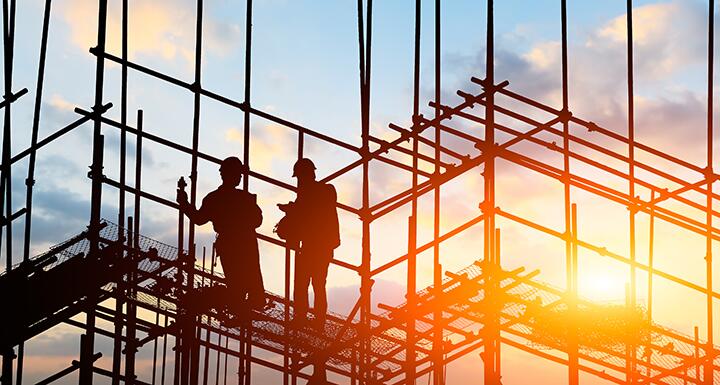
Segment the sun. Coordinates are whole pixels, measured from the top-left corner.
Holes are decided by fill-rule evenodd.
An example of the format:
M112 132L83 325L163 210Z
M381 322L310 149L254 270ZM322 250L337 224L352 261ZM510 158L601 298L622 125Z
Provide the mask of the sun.
M608 272L590 272L582 274L578 277L578 288L580 296L594 301L621 302L625 301L626 280L621 275Z

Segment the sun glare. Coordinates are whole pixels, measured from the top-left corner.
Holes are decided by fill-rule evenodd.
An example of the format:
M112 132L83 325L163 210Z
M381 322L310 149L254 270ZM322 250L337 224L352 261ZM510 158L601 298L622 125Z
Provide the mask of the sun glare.
M617 302L624 302L625 298L625 291L626 281L620 276L616 274L600 272L591 272L580 275L578 284L579 290L579 295L588 299L600 301Z

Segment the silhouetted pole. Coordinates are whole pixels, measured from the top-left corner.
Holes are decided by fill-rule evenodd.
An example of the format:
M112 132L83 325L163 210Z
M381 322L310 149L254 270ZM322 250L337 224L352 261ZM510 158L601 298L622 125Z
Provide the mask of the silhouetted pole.
M106 36L107 0L100 0L98 10L97 53L95 83L95 94L93 110L94 114L93 141L93 158L90 172L91 182L91 202L89 232L90 246L89 256L96 259L99 249L99 232L101 213L103 157L104 147L104 140L101 133L102 123L100 113L103 107L104 59ZM93 380L93 365L95 322L95 311L93 307L86 311L86 332L81 344L81 364L79 378L79 385L91 385Z
M190 182L190 204L196 208L197 196L197 181L198 153L200 126L201 90L202 66L203 15L204 5L203 0L197 0L196 5L194 74L193 92L194 96L191 163ZM192 311L187 314L185 336L187 340L183 341L184 353L182 360L184 373L182 385L195 384L198 380L197 364L199 351L195 337L195 326L196 314ZM192 291L194 286L195 242L195 227L191 221L188 231L188 256L186 265L187 273L187 290Z
M135 189L134 200L134 216L128 218L128 234L127 245L132 249L128 254L132 262L132 266L138 266L139 251L140 219L140 198L142 170L142 143L143 121L143 113L140 109L137 113L137 125L138 135L136 136L135 171L135 181L134 185ZM128 324L126 333L127 335L125 373L126 379L132 380L135 379L135 368L137 348L136 341L137 306L132 301L128 301L127 305L127 316ZM133 272L127 275L128 279L127 293L128 297L133 298L136 290L136 274Z
M127 323L126 332L125 357L125 381L132 383L135 379L135 367L137 347L136 331L137 327L136 310L135 306L132 301L128 301L127 305ZM130 248L134 247L137 233L136 227L137 219L132 217L128 217L127 226L128 226L126 243ZM133 272L130 272L127 276L127 281L126 292L128 297L132 298L135 279ZM137 266L137 259L134 250L130 250L127 254L129 259L132 261L132 265Z
M244 103L249 107L251 103L250 100L251 92L251 66L252 62L251 58L252 50L252 0L247 0L246 7L246 45L244 99ZM244 334L244 362L241 364L245 366L241 371L245 376L241 380L243 385L251 385L251 365L252 343L251 339L252 329L252 321L246 322L240 332ZM243 154L245 162L244 164L247 171L242 181L244 190L248 191L249 187L250 165L249 166L250 159L249 155L250 149L250 110L246 109L243 115L243 127L244 149Z
M8 0L3 0L3 45L4 59L4 95L8 96L12 95L12 89L13 67L16 1L11 0L8 5ZM4 224L7 228L5 238L6 239L5 250L7 261L7 270L12 270L12 251L13 237L12 232L13 228L12 223L12 167L3 168L0 174L0 194L4 195L0 202L0 217L3 213L6 220ZM4 107L4 116L2 150L2 160L3 164L9 164L11 157L12 137L11 102ZM3 226L0 226L0 245L2 241L2 232Z
M4 59L4 76L5 96L9 97L12 93L13 68L16 4L15 0L8 1L4 0L3 5L3 20L4 32L3 37ZM13 240L12 186L12 167L2 170L0 177L4 189L0 189L0 194L4 194L3 206L4 205L7 230L6 235L6 255L8 262L7 271L11 270L13 254L12 250ZM7 165L10 161L12 144L11 113L11 102L5 106L4 117L4 124L2 148L2 162ZM24 343L19 343L17 356L12 351L5 356L3 363L9 361L8 384L12 384L12 359L18 358L17 380L19 385L22 380L24 349ZM2 233L2 226L0 226L0 240ZM2 214L2 206L0 206L0 217Z
M175 335L175 348L174 346L175 355L174 364L173 385L180 384L182 361L182 352L185 343L184 336L185 320L184 309L184 304L182 292L185 277L184 276L185 270L183 264L186 258L183 251L184 245L184 213L181 206L178 210L178 237L177 241L178 247L178 254L177 259L179 266L175 273L175 285L179 292L178 305L176 313L176 323L179 327ZM180 201L180 194L184 192L187 186L184 177L180 177L177 183L177 195L176 200Z
M41 37L40 54L39 58L36 91L33 113L33 118L31 138L31 151L29 156L28 171L28 176L26 180L26 207L23 258L25 260L29 259L30 253L31 228L32 218L32 203L36 159L38 135L44 83L45 63L46 62L50 16L52 0L45 0L42 32Z
M433 198L433 239L436 243L433 248L433 287L437 290L434 295L437 296L441 295L440 287L442 283L442 266L440 260L440 225L441 193L439 182L435 187ZM433 319L435 320L433 346L433 385L444 385L443 334L443 326L440 321L443 317L442 309L437 308L433 314ZM434 118L437 120L441 114L441 32L441 0L435 0L435 47L434 51L435 73L435 98ZM435 125L434 166L433 178L439 178L441 171L440 167L441 161L441 134L440 124Z
M252 0L247 0L246 7L246 26L245 30L246 40L245 58L244 103L247 107L251 106L250 96L251 94L251 73L252 33ZM243 163L248 171L250 168L250 158L249 154L250 150L250 109L246 108L243 112ZM243 182L243 188L246 192L249 187L249 171L244 175Z
M365 8L363 0L358 0L358 23L359 51L361 107L361 132L362 146L360 152L362 159L362 206L361 210L362 230L361 245L362 249L361 276L361 286L360 290L361 302L360 316L361 320L360 331L363 337L360 346L358 372L359 381L364 384L369 380L368 353L370 347L369 343L371 307L371 275L370 270L371 266L370 231L371 218L369 192L369 155L370 101L372 14L372 0L368 0ZM367 28L364 24L363 15L365 10L367 14Z
M562 44L561 48L562 104L561 113L566 116L562 119L563 135L563 191L565 234L566 280L566 285L570 300L570 309L573 314L577 311L576 301L577 289L575 284L577 267L573 251L575 236L573 232L573 207L571 203L570 184L571 173L570 168L570 136L568 119L570 115L569 107L568 58L567 13L567 0L561 0L561 30ZM577 329L577 325L573 322L569 331L568 352L568 384L577 385L579 381Z
M121 107L120 122L121 126L120 130L119 159L119 179L118 224L119 228L125 228L125 194L126 172L126 142L127 132L126 127L127 121L126 117L127 103L127 62L121 63ZM111 385L119 385L121 380L120 374L122 362L122 336L124 320L120 317L114 322L114 333L112 363L112 372ZM121 31L122 56L123 60L127 60L127 48L128 0L122 0ZM125 282L129 278L126 274L118 281L114 290L119 293L115 297L115 308L116 314L121 315L124 311L124 302L122 292L126 290ZM126 257L130 258L130 254L126 252Z
M486 300L488 304L487 313L487 321L484 326L484 350L482 356L484 363L484 384L489 385L499 385L500 374L496 372L499 355L499 337L496 290L496 283L495 275L498 271L500 266L495 253L495 172L494 99L495 90L494 67L494 15L493 0L487 0L486 62L486 75L484 87L486 92L485 119L485 145L483 152L485 158L483 175L484 185L484 200L481 204L481 209L485 215L484 226L484 259L489 272L485 288Z
M710 0L708 15L708 60L707 69L708 73L707 86L707 164L705 178L707 183L706 206L706 283L707 331L707 346L704 353L708 358L704 366L704 380L707 385L714 383L714 371L715 353L714 341L713 290L713 195L713 183L715 179L713 168L713 143L714 139L713 120L714 106L713 102L714 64L714 0Z
M415 312L416 304L417 249L417 226L418 204L417 197L414 195L411 201L411 212L408 221L408 246L407 291L406 296L407 302L406 341L405 374L408 384L415 383L416 340L415 336L416 324L415 320L417 316ZM412 125L413 131L420 123L419 103L420 85L420 62L421 22L421 0L415 0L414 52L413 79L413 112ZM418 138L414 137L412 141L412 174L411 185L413 189L417 189L418 183Z
M636 198L635 179L635 119L634 96L634 84L633 23L632 0L627 0L626 5L627 43L627 86L628 108L628 118L627 122L628 130L628 194L631 200ZM628 305L633 313L635 312L637 291L636 272L636 222L637 206L634 204L629 207L629 230L630 280L628 298ZM637 345L635 340L627 341L629 347L626 353L626 380L631 384L637 383L636 368L636 355Z
M571 242L570 264L571 268L570 274L571 278L570 306L571 316L574 321L571 323L569 351L569 381L571 385L575 385L579 384L579 339L580 335L579 328L580 325L576 322L578 311L578 283L577 279L578 273L578 231L577 206L574 202L570 208L571 212L569 237Z
M128 27L128 0L122 0L121 19L121 44L123 62L121 65L121 88L120 119L121 127L120 131L119 158L119 178L118 225L121 229L125 227L125 195L126 173L127 107L127 75ZM116 320L115 325L115 334L112 360L112 385L119 385L120 381L120 376L122 353L121 341L123 325L123 320ZM121 295L115 297L117 314L122 314L124 310L124 302ZM123 284L123 280L127 280L130 276L126 275L118 283L115 290L119 292L126 289ZM130 257L129 252L126 256Z

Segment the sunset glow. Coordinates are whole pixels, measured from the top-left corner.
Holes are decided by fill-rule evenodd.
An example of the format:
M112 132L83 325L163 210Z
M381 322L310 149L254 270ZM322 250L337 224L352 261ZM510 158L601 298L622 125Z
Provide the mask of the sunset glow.
M709 0L635 0L623 2L547 0L426 1L242 0L9 0L4 3L2 134L0 181L0 385L96 383L166 385L251 384L448 385L603 384L720 385L720 181L717 124L715 1Z

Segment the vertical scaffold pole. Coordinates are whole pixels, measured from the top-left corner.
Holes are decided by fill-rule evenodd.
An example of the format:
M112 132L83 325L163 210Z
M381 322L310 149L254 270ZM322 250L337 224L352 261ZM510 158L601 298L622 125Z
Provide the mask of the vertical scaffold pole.
M649 219L648 249L648 291L647 295L648 301L647 305L648 321L652 323L653 317L653 294L654 262L654 248L655 226L655 212L654 205L650 206ZM650 198L651 202L655 200L655 190L651 190ZM647 356L649 360L650 355Z
M25 181L26 190L24 234L23 253L23 261L29 260L30 254L30 250L32 211L32 203L36 157L36 148L39 128L40 108L42 100L42 93L44 81L45 61L46 57L51 4L51 0L46 0L44 7L43 25L42 29L40 53L38 68L36 95L33 116L33 123L31 137L31 149L28 165L28 176ZM16 385L22 385L24 365L24 344L22 341L18 347L18 353Z
M440 260L440 245L439 241L440 233L440 198L441 190L440 185L438 182L434 190L433 201L433 240L435 243L433 247L433 287L439 290L442 284L442 266ZM433 385L441 385L444 383L443 378L444 367L443 352L443 337L442 310L437 308L432 316L435 322L433 336ZM435 63L435 102L434 117L437 121L441 113L440 104L441 106L441 4L440 0L435 0L435 55L434 59ZM439 182L441 154L441 134L440 125L435 126L434 160L435 160L433 177ZM442 295L440 291L435 291L435 297Z
M47 52L50 16L52 0L45 0L40 52L36 88L36 92L34 106L31 140L28 170L28 176L26 180L26 206L24 240L23 260L29 259L31 234L32 212L32 204L34 180L38 135L40 119L40 113L44 84L44 75Z
M707 345L705 353L708 358L704 366L704 382L708 385L714 383L714 365L715 357L713 320L713 255L712 250L713 244L713 184L714 180L713 163L713 142L714 138L713 127L713 112L714 50L714 0L710 0L708 15L708 61L707 66L708 70L707 87L707 165L705 178L707 182L706 209L706 281L707 331Z
M487 0L487 9L486 54L486 75L484 88L486 92L485 123L485 145L484 149L485 165L483 174L484 186L484 200L480 207L485 215L484 226L484 258L487 268L486 296L490 304L488 320L484 327L484 350L482 354L484 365L484 383L490 385L499 385L499 378L500 374L496 372L497 367L499 335L498 322L495 303L495 275L499 269L499 263L495 255L495 142L494 131L494 98L495 94L494 63L494 7L493 0Z
M12 94L12 77L15 7L15 0L9 4L7 0L3 0L3 41L4 63L4 78L5 98L10 98ZM6 244L6 271L12 270L13 261L12 256L12 217L11 188L11 167L7 166L0 175L0 193L2 197L0 201L0 217L4 209L7 221ZM7 103L4 112L4 120L2 150L2 162L5 166L10 164L11 148L11 103ZM4 385L12 385L13 371L13 362L16 356L13 348L8 348L3 354L2 372L0 376ZM0 226L0 245L2 241L2 226Z
M210 372L210 355L211 349L209 345L212 343L212 331L209 325L205 330L205 340L208 345L204 346L203 378L202 385L208 385L208 383ZM214 266L215 254L213 249L211 249L211 254L209 262L210 266L210 276L215 276ZM207 249L203 245L202 263L203 267L203 271L206 271L206 253ZM204 288L213 285L213 279L208 279L206 284L206 279L203 275L202 284L200 285ZM212 323L212 317L208 317L208 324Z
M14 47L15 14L16 6L16 0L11 0L9 4L7 0L3 0L3 31L4 73L4 98L11 100L12 94L12 87ZM2 170L0 174L0 194L3 194L3 199L0 199L0 217L4 209L7 229L5 235L6 242L5 247L8 271L12 269L12 238L13 240L12 231L12 168L9 166ZM12 135L11 124L11 101L4 108L4 119L2 149L2 162L4 165L10 165L12 143L11 142ZM2 232L3 226L0 226L0 243L1 245Z
M126 382L133 383L135 379L135 353L137 348L136 331L137 321L135 317L136 310L132 301L128 301L127 306L126 318L127 322L126 331L125 356L125 360L124 377ZM137 219L131 216L127 218L127 236L126 243L129 248L133 248L137 232ZM127 274L127 284L125 288L125 294L128 298L132 298L134 282L134 275L132 271ZM134 265L136 260L135 250L131 249L128 253L128 257ZM122 317L122 314L117 315Z
M499 330L500 326L498 322L494 325L497 329L496 336L498 340L495 350L495 362L496 384L501 385L501 353L502 347L499 338L500 334ZM500 254L501 251L500 246L501 231L496 226L494 237L494 254L497 261L498 269L495 271L499 272ZM498 300L493 309L497 315L497 320L500 320L500 313L502 309L502 305ZM496 291L496 298L500 298L499 283L499 279L494 282L494 288Z
M365 322L362 328L365 330L364 353L364 364L363 377L366 384L372 381L372 370L366 365L371 359L370 353L371 347L370 341L371 335L371 329L370 318L372 310L371 306L372 302L372 287L370 243L370 223L368 220L367 225L367 232L363 231L365 244L362 246L366 251L366 259L363 264L368 269L364 273L366 276L364 280L367 284L367 289L365 295L365 307L366 311ZM371 95L371 65L372 19L373 0L367 0L366 15L366 22L367 26L366 30L365 49L365 104L363 125L364 129L363 141L368 141L363 145L369 153L370 121ZM369 189L370 191L369 164L370 159L366 159L364 166L366 167L363 172L363 184L364 188L363 197L363 203L367 203L368 210L370 206Z
M127 120L127 91L128 63L128 0L122 0L121 35L121 53L122 57L121 70L121 90L120 113L120 120L121 124L120 133L119 175L118 218L118 224L121 228L124 227L126 202L125 204L126 172L126 148L127 132L126 128Z
M9 4L7 0L3 0L3 41L4 63L4 77L5 97L10 98L12 94L12 75L13 53L14 27L15 1ZM12 254L12 239L11 166L1 171L0 178L0 217L5 208L8 229L6 235L6 271L11 271L13 263ZM11 137L11 103L7 104L4 113L4 121L2 151L2 164L10 165ZM4 385L12 385L13 379L13 362L17 357L13 347L8 347L2 354L2 371L0 375L0 382ZM2 242L2 226L0 226L0 246ZM22 354L23 344L20 344L20 354Z
M578 282L577 278L578 274L578 233L577 204L573 203L570 208L571 212L570 225L571 245L570 264L572 268L571 273L571 285L572 289L571 296L571 308L573 312L578 312ZM579 354L579 341L578 343L579 334L578 325L573 325L571 332L571 352L573 359L572 364L575 365L570 372L570 380L579 385L579 364L578 360Z
M138 253L140 244L139 238L140 232L140 193L142 190L142 144L143 122L143 110L137 110L137 128L135 162L135 177L134 186L135 190L134 199L134 212L131 241L128 244L132 249L129 254L132 261L133 268L137 267L139 255ZM126 362L125 367L126 375L126 379L133 380L135 375L135 371L136 355L137 349L135 345L136 339L136 328L137 306L130 300L127 304L127 315L128 325L126 330L128 343L126 345L130 344L126 349ZM135 295L136 275L132 270L128 275L128 281L127 294L131 299Z
M128 0L122 0L121 35L122 54L121 73L121 96L120 111L121 126L120 130L119 181L118 225L122 230L125 226L125 196L126 170L127 110L127 50L128 40L127 36L128 22ZM112 374L111 385L119 385L120 381L121 357L121 346L123 323L121 318L114 323L114 333L112 365ZM115 297L116 304L115 305L116 314L123 315L124 303L120 294ZM122 282L119 281L115 289L119 294L124 290Z
M197 200L199 131L200 125L202 59L203 5L203 0L197 0L196 5L195 46L193 95L194 93L192 145L190 181L190 204L195 208ZM194 312L188 312L183 326L182 353L182 368L181 385L197 384L197 368L199 349L195 336L196 318ZM195 241L195 226L191 224L188 229L187 245L188 249L188 256L185 266L187 270L187 290L190 291L194 289Z
M362 229L362 259L360 272L361 280L360 297L361 295L360 328L363 337L359 351L358 379L361 383L365 383L369 380L368 355L370 332L371 286L370 261L371 257L370 242L370 226L371 222L369 192L369 163L370 159L369 140L370 94L371 45L372 27L372 0L367 0L366 7L363 0L358 0L358 24L360 87L361 119L361 136L362 144L360 154L363 159L362 168L362 207L361 211ZM367 25L365 28L363 13L367 13Z
M364 7L364 0L357 0L358 31L359 69L359 79L361 122L361 140L362 146L360 156L364 157L362 167L362 209L360 217L362 223L361 256L361 266L360 277L361 281L360 292L361 309L360 310L360 328L365 325L367 316L365 302L365 293L369 290L369 286L365 279L369 277L370 266L369 265L369 215L368 166L369 143L366 139L366 130L364 118L365 114L365 50L364 43L365 37L363 17ZM358 359L356 376L353 380L353 385L362 383L362 373L365 367L363 362L364 356L362 352L363 348L363 342L361 341L358 347L357 357ZM366 331L361 328L361 332Z
M628 303L632 311L635 311L637 291L636 274L636 219L637 207L635 203L635 155L634 100L634 75L633 34L632 0L627 0L626 4L627 42L627 82L628 116L627 124L628 128L628 194L630 198L631 205L629 208L629 251L631 264L630 265L630 289L628 295ZM626 381L630 384L636 383L636 341L632 340L627 342L628 349L626 349Z
M173 365L173 385L180 385L181 352L183 343L183 326L183 319L184 320L182 295L180 295L179 305L176 314L176 318L175 322L180 326L176 331L174 341L176 346L172 349L175 351ZM178 267L175 273L175 279L176 289L181 291L183 287L184 273L183 260L186 258L184 254L184 214L181 207L178 211L178 232L177 247L178 253L177 257ZM187 185L184 177L180 177L177 183L178 197L181 192L184 192Z
M249 171L250 125L250 110L251 84L252 22L252 0L247 0L246 7L246 45L244 98L244 102L247 108L244 112L244 159L247 172L243 181L243 188L246 192L249 188ZM244 362L243 361L244 368L240 371L245 374L242 380L244 385L250 385L251 381L251 363L250 356L252 353L252 343L251 339L252 331L252 322L250 321L244 325L241 332L244 348L243 354Z
M250 109L251 103L250 99L251 93L251 71L252 23L252 0L247 0L246 7L246 29L245 66L244 103L246 107L244 111L243 142L243 163L248 171L250 168L250 158L249 154L250 144ZM246 192L249 187L249 173L246 173L243 183L243 188Z
M98 8L98 20L97 43L95 49L97 53L95 83L95 94L93 110L94 114L93 143L93 158L90 173L92 186L91 191L91 204L89 229L90 241L89 256L96 259L99 248L99 232L101 213L102 183L104 141L101 130L102 126L101 115L104 81L104 57L106 49L107 15L107 0L100 0ZM93 358L95 326L95 310L91 306L86 313L86 331L85 336L82 340L79 380L79 385L91 385L93 380Z
M570 307L572 311L576 311L576 303L577 289L575 285L577 269L573 252L573 246L575 235L572 230L573 224L570 188L570 155L569 126L568 119L570 115L569 109L568 62L567 13L567 7L566 0L561 0L562 66L562 112L564 116L563 122L563 171L565 230L566 278L566 284L570 299ZM577 325L573 325L570 335L568 347L568 384L577 385L579 381L577 331Z
M405 371L407 385L415 383L415 362L416 358L415 339L415 330L416 326L415 319L416 295L417 255L416 251L417 245L417 226L418 204L417 195L413 194L411 202L411 213L408 219L408 256L407 279L407 305L408 311L406 323L406 344ZM415 0L414 50L413 81L413 112L412 123L413 129L419 122L420 62L421 18L422 0ZM411 183L413 191L417 190L418 182L418 159L419 143L416 135L412 141L412 178Z

